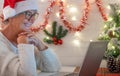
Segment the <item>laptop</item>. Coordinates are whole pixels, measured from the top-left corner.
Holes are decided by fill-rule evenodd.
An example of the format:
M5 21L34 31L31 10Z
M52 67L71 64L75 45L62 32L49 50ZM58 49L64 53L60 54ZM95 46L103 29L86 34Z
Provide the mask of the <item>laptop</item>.
M89 47L88 46L88 51L87 52L84 60L81 68L79 73L66 73L60 72L53 75L49 75L52 76L96 76L96 74L98 70L102 59L103 59L104 53L106 51L107 47L108 41L91 41Z

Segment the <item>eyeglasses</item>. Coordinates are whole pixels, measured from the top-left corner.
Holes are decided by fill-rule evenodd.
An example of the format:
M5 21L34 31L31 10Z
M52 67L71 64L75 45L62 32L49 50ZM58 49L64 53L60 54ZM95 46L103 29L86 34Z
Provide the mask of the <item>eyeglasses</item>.
M32 19L37 19L39 15L39 13L35 12L34 13L30 11L25 11L24 14L25 14L25 18L29 21Z

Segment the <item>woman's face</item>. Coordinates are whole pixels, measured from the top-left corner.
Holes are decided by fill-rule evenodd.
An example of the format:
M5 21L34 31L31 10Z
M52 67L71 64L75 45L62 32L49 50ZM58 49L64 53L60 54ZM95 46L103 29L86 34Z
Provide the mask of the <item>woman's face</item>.
M21 30L26 31L24 32L29 32L30 30L30 28L38 16L38 15L37 11L31 10L32 11L28 11L24 12L24 19L21 25L20 26Z
M22 32L30 32L30 28L38 16L38 14L36 10L29 10L31 11L26 11L19 14L15 16L10 18L5 21L1 22L5 25L4 26L11 28L12 31L17 33L18 34Z

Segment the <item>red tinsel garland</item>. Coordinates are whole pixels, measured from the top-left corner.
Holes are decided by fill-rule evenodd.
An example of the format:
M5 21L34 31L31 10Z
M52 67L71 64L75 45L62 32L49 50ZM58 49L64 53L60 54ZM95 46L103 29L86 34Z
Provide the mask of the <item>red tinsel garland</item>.
M87 22L89 12L90 8L90 5L89 0L85 0L86 8L84 10L83 15L80 21L80 24L77 26L75 27L71 24L73 23L71 23L67 20L66 19L64 12L65 14L64 5L64 4L62 0L59 0L59 8L60 8L59 12L60 18L64 24L64 26L66 26L70 31L74 31L74 32L78 31L82 31L84 29ZM101 0L95 0L97 6L102 17L105 21L107 21L107 17L104 11L104 8L103 8Z
M56 5L56 1L55 0L51 0L53 1L50 1L50 5L48 6L45 14L43 20L44 18L44 20L43 24L41 24L37 26L30 28L32 30L30 31L37 32L40 30L46 29L45 28L48 23L48 20L50 15L52 12L53 7Z
M84 29L87 22L88 16L90 9L90 4L89 0L85 0L86 7L85 7L82 18L81 17L80 24L77 26L75 28L72 24L71 22L70 24L70 22L66 20L65 14L64 3L62 0L58 0L59 4L59 12L60 18L64 24L70 31L74 31L74 32L78 31L82 31ZM32 26L31 31L38 32L39 30L43 30L46 26L48 23L49 16L52 12L50 11L54 8L52 7L56 5L56 0L52 0L51 2L50 0L50 4L46 11L44 18L44 20L43 24L39 25L35 27L33 27ZM95 0L97 6L102 17L105 21L107 21L107 17L104 11L104 9L102 5L102 1L100 0Z
M98 6L99 11L101 14L102 18L106 21L107 21L107 17L104 11L104 9L102 5L102 1L100 0L95 0L96 2L97 8Z
M86 22L87 23L88 16L90 8L90 5L89 0L85 0L85 2L86 6L84 10L83 15L80 21L80 24L76 27L73 26L72 23L71 23L67 20L66 20L64 6L64 2L61 0L59 0L59 12L60 18L66 27L71 31L80 31L84 29L85 27Z

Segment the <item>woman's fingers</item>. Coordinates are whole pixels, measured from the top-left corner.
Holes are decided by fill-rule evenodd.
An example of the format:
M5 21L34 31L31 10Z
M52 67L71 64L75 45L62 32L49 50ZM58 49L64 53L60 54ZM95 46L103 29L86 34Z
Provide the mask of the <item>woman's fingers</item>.
M20 36L24 36L31 37L35 35L31 32L23 32L17 35Z

